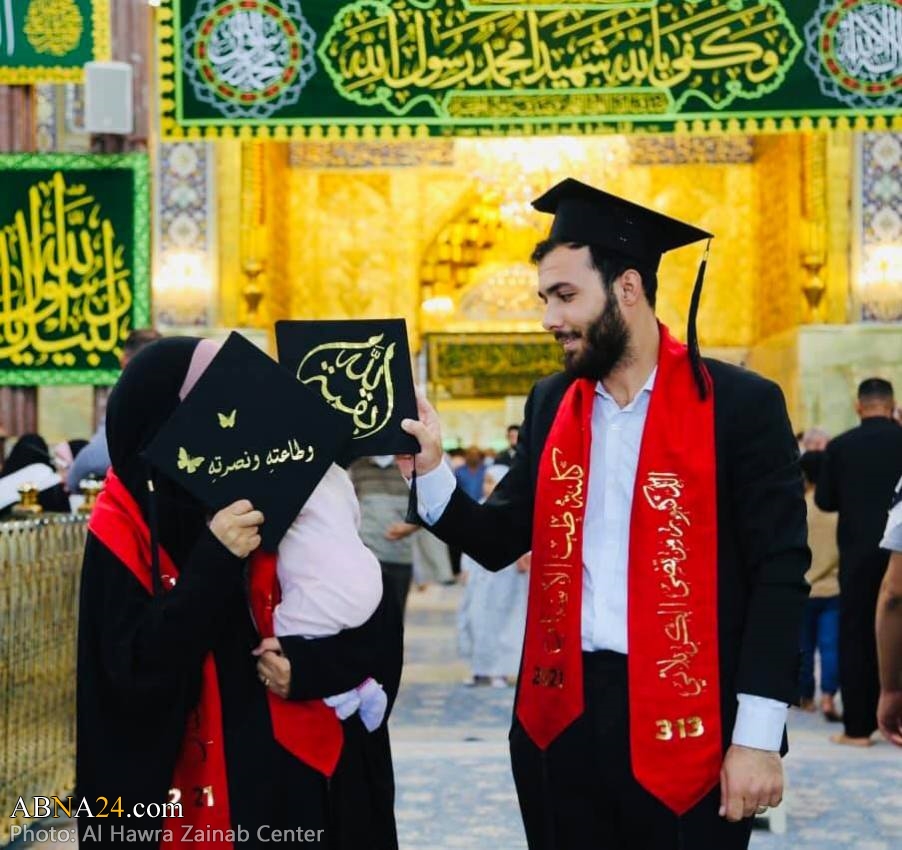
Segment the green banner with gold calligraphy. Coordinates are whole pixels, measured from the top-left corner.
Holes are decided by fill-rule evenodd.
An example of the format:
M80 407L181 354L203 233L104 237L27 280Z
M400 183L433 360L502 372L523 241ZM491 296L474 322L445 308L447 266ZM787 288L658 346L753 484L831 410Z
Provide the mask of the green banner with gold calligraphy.
M164 0L157 16L162 127L164 138L235 136L357 138L492 134L765 131L825 127L902 128L902 0L442 0Z
M426 344L430 397L438 399L495 398L516 395L526 396L536 381L546 375L559 371L561 367L561 345L544 333L496 334L467 333L463 334L429 334L425 340Z
M35 155L0 155L0 326L0 385L109 384L118 378L121 347L131 329L150 324L149 247L149 180L146 154L99 156L57 154Z
M110 0L0 0L0 83L18 84L77 82L83 80L83 66L87 61L108 59L110 54Z

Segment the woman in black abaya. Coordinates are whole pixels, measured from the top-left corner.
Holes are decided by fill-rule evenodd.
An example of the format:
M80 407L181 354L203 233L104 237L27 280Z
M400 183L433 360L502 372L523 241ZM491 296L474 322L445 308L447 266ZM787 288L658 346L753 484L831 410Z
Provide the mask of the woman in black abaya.
M179 396L199 340L175 338L156 342L133 357L111 395L107 411L107 436L113 468L89 527L81 584L78 648L77 796L97 814L99 797L121 802L123 817L78 818L81 846L121 846L125 841L138 847L179 846L186 824L196 829L222 829L206 846L256 847L273 830L323 830L321 840L296 843L333 850L390 850L397 847L393 813L393 785L388 733L385 725L370 737L359 733L356 715L345 722L345 748L331 783L275 742L265 693L251 652L259 642L249 613L245 587L247 554L260 543L255 529L261 518L246 501L230 505L209 521L201 504L170 480L154 475L140 455L179 404ZM291 699L317 699L352 688L369 675L377 676L393 701L400 677L401 652L400 617L386 596L372 618L360 628L317 640L282 639L282 652L291 665ZM178 799L184 808L182 819L124 817L136 805ZM143 836L113 831L142 829Z

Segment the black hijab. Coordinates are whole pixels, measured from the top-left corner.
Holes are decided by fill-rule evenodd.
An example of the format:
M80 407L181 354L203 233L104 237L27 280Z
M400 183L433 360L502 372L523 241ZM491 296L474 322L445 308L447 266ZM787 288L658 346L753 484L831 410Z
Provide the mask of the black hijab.
M0 471L0 477L9 475L33 464L40 463L53 468L50 454L46 441L36 433L28 433L19 437Z
M203 505L185 490L152 468L141 455L180 403L179 394L195 348L200 339L175 336L157 341L138 352L129 362L110 395L106 415L106 432L112 468L138 504L153 535L181 569L204 526L206 515ZM154 493L149 490L148 481L153 481Z

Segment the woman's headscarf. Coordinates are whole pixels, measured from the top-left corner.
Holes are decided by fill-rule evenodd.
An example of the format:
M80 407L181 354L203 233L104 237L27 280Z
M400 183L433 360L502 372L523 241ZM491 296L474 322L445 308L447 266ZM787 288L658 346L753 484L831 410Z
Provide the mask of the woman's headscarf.
M184 489L153 469L142 454L180 403L180 392L200 339L175 337L160 340L139 351L129 362L110 395L106 415L106 432L112 468L138 504L149 526L156 526L159 543L181 568L204 526L206 513L203 505ZM155 498L151 499L148 486L149 479L154 482Z
M52 467L52 460L47 443L41 436L35 433L28 433L19 437L0 471L0 477L9 475L27 466L37 463L42 463Z

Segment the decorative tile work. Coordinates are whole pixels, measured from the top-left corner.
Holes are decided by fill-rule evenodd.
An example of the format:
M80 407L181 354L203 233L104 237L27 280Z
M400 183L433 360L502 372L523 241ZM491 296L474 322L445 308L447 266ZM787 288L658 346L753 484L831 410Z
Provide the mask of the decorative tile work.
M162 253L174 250L205 250L207 245L207 164L208 152L206 143L181 143L172 145L161 145L159 149L160 170L159 175L160 207L160 249Z
M881 243L902 242L902 134L888 133L863 134L862 205L863 238L865 247Z
M57 87L52 84L40 84L35 86L36 114L36 147L39 152L52 152L58 150L57 127L57 102L56 97Z
M866 321L902 321L902 133L863 133L861 145L861 279L868 284L862 288L862 319Z
M215 220L215 212L212 208L212 168L214 156L207 143L181 142L176 144L159 146L156 171L157 188L154 299L155 320L158 325L166 327L202 327L211 324L214 308L213 300L215 257L215 231L210 227Z
M65 88L65 115L66 129L68 133L84 133L84 112L85 108L84 87L82 84L67 84Z
M90 135L84 131L84 87L80 84L40 84L35 86L36 128L36 149L43 153L90 153Z

